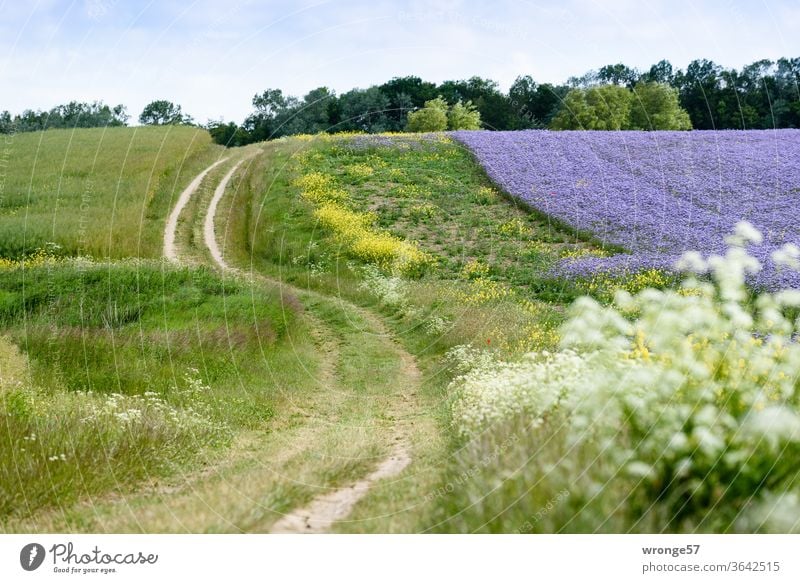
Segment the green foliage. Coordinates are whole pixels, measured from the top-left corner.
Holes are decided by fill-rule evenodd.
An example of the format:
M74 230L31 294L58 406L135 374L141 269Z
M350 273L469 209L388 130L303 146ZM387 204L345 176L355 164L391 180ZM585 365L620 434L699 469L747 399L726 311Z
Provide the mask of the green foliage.
M450 107L443 97L439 96L435 99L427 101L422 109L408 113L408 122L405 131L414 132L433 132L447 130L456 130L461 129L472 130L481 129L481 114L469 100L463 103L460 99Z
M471 101L464 103L460 101L451 106L447 114L448 130L477 130L481 128L480 112L474 107Z
M672 86L678 89L681 105L687 110L694 128L701 129L766 129L778 127L800 127L800 94L797 89L800 76L800 58L787 59L783 58L776 62L761 60L746 66L740 70L723 68L711 61L704 59L692 61L685 71L677 71L671 81Z
M603 66L597 73L597 79L600 83L631 87L637 81L638 73L634 70L621 63Z
M48 111L38 111L26 110L21 114L12 117L8 111L0 112L0 134L37 131L49 129L64 129L125 126L129 117L126 112L126 108L122 105L111 107L102 102L82 103L73 101L66 104L57 106Z
M422 109L408 113L407 131L412 132L434 132L446 130L448 125L448 109L447 102L440 96L435 99L427 101Z
M295 133L315 134L321 132L328 131L330 127L329 113L331 104L336 98L335 93L327 87L320 87L310 91L304 97L299 109L293 113L291 122L296 128Z
M574 89L567 94L562 105L561 109L551 122L552 129L563 130L575 129L596 130L615 130L628 129L630 125L630 115L632 103L632 95L628 89L615 85L606 85L583 89Z
M389 107L386 113L388 125L387 129L391 131L402 131L406 124L408 112L424 107L424 103L436 97L436 84L424 81L420 78L415 76L409 76L398 78L394 78L378 87L382 94L389 99Z
M241 143L250 143L297 134L314 134L328 131L337 124L341 114L341 103L333 91L326 87L318 87L306 94L302 99L292 96L284 95L280 89L268 89L254 96L252 103L257 110L246 118L241 127L243 139Z
M619 85L603 85L571 90L566 96L560 110L551 123L551 128L561 130L625 130L629 129L650 130L684 130L691 129L691 124L688 114L680 107L677 91L665 84L653 82L639 82L632 91Z
M390 106L389 99L375 86L365 89L354 89L340 96L338 102L339 119L330 121L335 123L335 129L343 131L362 131L371 133L389 130L389 122L386 113Z
M445 81L437 89L438 93L450 104L454 104L460 101L471 101L480 113L483 126L490 129L516 129L530 127L525 118L521 116L509 96L501 92L497 82L490 79L474 76L466 80Z
M7 294L0 308L0 321L7 337L0 337L0 418L4 437L0 442L0 522L11 516L30 516L47 507L65 507L77 499L135 487L140 480L158 478L182 469L205 450L227 445L232 431L257 426L270 418L285 383L296 360L295 343L283 346L287 329L299 332L295 310L281 301L280 293L248 288L204 269L177 268L156 262L131 261L113 264L96 264L82 260L61 260L33 267L0 269L0 288ZM26 350L22 354L10 341Z
M666 60L663 60L651 66L648 72L645 73L640 76L639 81L644 82L648 82L663 83L672 85L674 81L674 71L670 62Z
M633 101L630 116L630 121L629 125L631 129L652 130L692 130L691 122L688 113L682 109L679 103L677 90L663 83L651 82L638 82L633 90Z
M509 97L517 115L522 120L519 127L547 127L558 111L563 99L570 90L565 86L554 86L548 83L538 84L529 76L521 76L516 79L509 90Z
M632 128L659 129L683 129L800 127L800 58L781 59L776 62L764 60L747 65L740 70L723 68L707 60L692 61L685 71L675 69L664 59L642 73L621 63L609 64L559 85L538 84L528 75L518 77L505 95L496 82L476 76L462 80L447 80L438 85L414 76L395 78L381 85L349 91L338 97L325 88L318 88L301 100L273 89L256 96L252 102L256 110L241 125L242 132L231 143L247 143L300 133L343 130L373 132L407 130L408 113L422 109L438 95L449 105L471 101L480 116L481 126L492 131L550 127L561 129L619 129ZM626 99L624 93L602 89L603 84L631 90L640 83L665 84L678 91L679 106L688 114L690 125L683 113L674 109L674 99L666 90L642 85L643 103L636 112L637 98ZM229 143L233 130L214 134L217 143ZM326 107L316 107L323 102L308 96L325 95ZM572 95L568 104L563 102L572 89L586 92ZM626 120L625 111L630 105L635 121ZM440 120L424 124L428 128L441 128ZM0 113L0 132L5 123Z
M139 117L139 122L144 125L189 125L193 123L193 119L190 116L183 114L181 106L166 100L157 100L146 105Z
M237 147L245 145L249 142L250 135L243 129L233 122L225 123L212 121L207 124L206 128L211 136L212 140L217 144L223 145L227 147Z

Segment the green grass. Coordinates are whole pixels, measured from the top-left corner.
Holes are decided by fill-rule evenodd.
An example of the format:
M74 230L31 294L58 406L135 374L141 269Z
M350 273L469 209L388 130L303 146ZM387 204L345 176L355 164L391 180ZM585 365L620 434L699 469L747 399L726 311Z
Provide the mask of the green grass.
M456 373L444 356L452 347L466 344L492 351L498 359L513 360L526 351L555 348L558 341L556 329L563 320L567 303L586 290L601 296L618 281L593 281L575 285L548 277L547 270L563 257L616 252L570 232L499 193L470 155L456 145L440 141L414 143L409 147L352 148L348 140L334 138L303 142L291 140L272 146L248 174L226 208L237 263L298 286L341 297L379 312L420 364L426 379L421 392L426 413L436 422L437 432L415 445L413 477L378 486L336 530L344 532L487 532L622 531L631 528L631 517L621 508L610 507L600 524L596 513L582 510L588 501L563 490L563 473L579 476L581 464L593 463L578 452L559 465L569 447L555 427L527 428L523 419L513 420L468 443L453 434L448 415L448 383ZM353 210L376 213L378 226L417 243L438 261L420 280L392 280L391 274L368 274L366 266L350 257L313 219L313 205L301 197L295 178L313 172L335 177L336 185L346 191ZM610 492L603 502L611 506L625 498L626 486ZM636 525L641 530L650 530L660 517L647 516ZM379 291L396 284L400 285L399 300ZM549 459L554 467L552 479L539 475ZM651 276L630 279L630 285L651 284Z
M496 189L468 152L459 145L448 140L409 140L410 147L352 147L344 140L318 144L303 160L304 171L316 171L335 177L336 181L351 194L357 209L377 213L379 225L402 237L418 242L421 248L437 257L437 278L458 279L469 262L479 262L488 268L487 277L512 286L522 294L557 302L569 300L574 291L562 281L554 281L546 275L550 267L563 256L581 253L603 253L602 249L570 233L546 218L532 213Z
M142 257L154 258L160 256L165 218L178 194L198 172L219 156L224 148L212 144L209 134L203 129L179 126L159 127L57 130L15 135L7 138L3 155L3 173L0 184L0 257L14 258L24 256L52 242L61 246L61 253L68 256L87 255L98 258Z
M493 192L488 202L478 197L487 194L488 179L470 157L450 144L435 144L409 150L377 149L383 161L376 163L376 151L349 151L346 142L288 140L270 145L222 205L219 212L227 220L229 259L244 268L269 275L284 282L361 305L380 314L409 352L415 356L426 378L420 393L423 416L433 421L434 430L420 431L420 439L415 439L413 478L379 486L356 508L351 519L337 526L341 532L409 532L427 530L439 517L441 500L431 494L447 484L457 470L450 456L460 446L450 433L447 386L454 373L443 357L453 346L472 344L502 353L508 359L534 347L551 348L557 340L552 331L563 318L563 306L551 298L568 298L562 282L547 283L540 271L524 266L516 253L523 244L500 232L492 241L466 241L469 253L453 244L427 248L420 234L428 230L430 240L438 229L464 230L471 221L480 220L483 229L497 231L499 215L501 224L518 218L549 234L543 248L550 263L566 249L593 249L592 245L548 226ZM315 221L311 204L302 198L293 181L308 171L335 174L338 182L359 205L359 210L375 210L381 226L402 237L413 219L392 212L390 201L404 201L387 194L396 190L397 167L403 168L409 184L437 168L450 176L428 184L428 200L434 199L453 210L448 215L416 218L416 234L422 248L437 255L440 264L420 280L403 280L403 299L398 305L374 291L390 276L378 274L375 282L365 276L365 265L351 259ZM490 273L479 281L463 274L465 264L477 259L490 265ZM360 164L382 169L365 176L346 170ZM487 285L508 291L499 297L481 297ZM529 286L514 286L513 277L523 278L527 272ZM445 161L429 159L443 149L449 153ZM537 291L537 285L544 286L544 300ZM479 219L471 217L477 207Z
M390 450L397 422L408 423L413 463L398 479L380 482L335 530L343 532L545 532L560 529L566 517L578 517L566 530L587 530L595 517L579 515L583 502L547 485L529 459L535 454L559 464L565 443L550 427L528 428L520 418L467 444L451 430L447 387L456 372L444 355L453 347L469 344L511 361L526 351L554 348L567 303L585 288L549 278L548 269L562 257L609 251L516 204L497 190L467 152L446 140L403 139L405 146L354 148L346 137L314 140L288 139L269 143L248 168L234 176L217 212L217 231L227 262L270 279L246 284L203 268L177 268L150 261L99 263L34 258L24 271L0 260L0 463L0 530L211 531L264 531L283 513L303 505L328 488L347 485L365 476ZM183 185L219 155L202 132L180 128L147 130L55 132L15 138L20 163L4 193L24 192L24 173L35 178L28 222L12 208L10 194L0 201L0 256L17 257L55 240L64 254L119 258L158 256L165 217ZM437 262L417 279L398 279L354 259L314 218L314 205L302 197L294 179L311 171L333 176L355 211L374 213L376 227L415 242ZM215 183L226 169L218 168L186 209L178 233L182 256L196 263L209 262L198 228ZM395 340L414 356L424 376L419 390L409 395L402 353ZM45 146L40 157L83 169L84 175L33 168L37 138ZM98 150L108 163L87 167L85 152L112 137L115 148ZM125 163L120 182L120 154L135 141L140 164ZM98 186L97 209L81 208L82 189ZM48 186L47 177L64 185L60 196ZM107 495L115 490L127 493L122 503ZM204 462L212 464L212 476L197 471ZM150 486L170 484L164 496ZM606 530L621 528L612 516ZM74 156L78 137L84 157Z
M532 425L530 419L520 416L496 425L455 448L449 462L444 487L430 494L436 499L436 512L431 516L427 531L438 533L516 533L523 534L660 532L668 527L670 518L660 506L643 496L637 479L617 470L608 451L600 443L588 448L575 446L558 417L541 425ZM593 484L591 476L601 467L611 474L617 471L613 482Z
M266 425L282 402L306 381L296 356L312 348L295 306L282 303L276 294L222 279L206 269L177 268L156 262L136 261L102 264L68 260L46 261L34 268L0 269L0 289L4 290L0 318L5 334L0 352L0 417L0 519L32 515L43 508L66 506L79 499L113 490L131 491L141 481L191 468L201 453L225 446L236 432ZM316 362L310 355L301 365L312 372Z
M450 143L421 142L419 147L352 149L343 138L306 142L292 140L272 145L264 156L258 158L223 212L230 220L228 244L234 260L247 268L261 271L292 284L335 296L341 295L360 304L382 310L386 316L399 316L397 327L419 335L426 353L441 355L452 346L473 342L508 354L554 345L554 328L563 320L563 306L578 290L547 277L546 268L567 251L598 250L591 244L575 238L514 206L492 189L487 177L467 153ZM415 313L407 318L364 287L364 264L352 259L339 247L334 237L320 228L313 217L313 206L299 195L299 189L292 184L298 176L315 171L334 176L360 210L374 210L381 225L395 234L419 241L421 248L436 256L437 264L425 277L404 287ZM425 183L425 203L448 211L416 222L413 231L409 231L412 219L396 209L408 207L408 200L396 193L400 187ZM510 223L523 225L531 238L522 240L501 232L500 226ZM541 250L541 263L528 264L519 253L535 244ZM463 234L463 242L442 235L442 246L429 246L425 244L444 230ZM492 236L474 238L473 222ZM368 176L351 171L355 168L373 168ZM475 264L485 271L476 273L467 271ZM439 333L425 332L442 322Z

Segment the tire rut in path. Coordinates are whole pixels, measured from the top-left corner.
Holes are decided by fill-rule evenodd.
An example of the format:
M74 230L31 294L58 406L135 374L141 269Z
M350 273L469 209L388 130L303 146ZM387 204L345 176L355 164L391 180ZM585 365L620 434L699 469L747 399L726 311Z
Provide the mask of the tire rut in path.
M353 508L370 490L373 485L380 480L397 476L412 462L405 428L396 428L391 454L382 461L375 470L357 482L316 497L307 506L293 511L285 515L272 526L271 533L325 533L334 523L347 517ZM216 266L223 271L247 278L247 274L227 263L217 241L215 226L216 211L230 180L248 156L235 164L217 185L205 216L203 232L204 242ZM381 319L371 312L340 298L336 298L342 307L355 311L364 317L379 335L388 340L402 362L401 371L404 383L412 393L416 391L421 376L414 357L392 339L390 333ZM299 297L304 295L329 300L327 296L308 290L302 290L282 282L259 275L248 279L267 282ZM206 173L198 177L198 185ZM196 184L186 201L196 189Z
M195 177L191 182L181 193L165 225L164 237L163 256L172 261L177 263L178 259L176 244L176 235L178 220L181 213L193 195L199 187L205 178L214 168L228 160L229 158L225 157L212 164Z

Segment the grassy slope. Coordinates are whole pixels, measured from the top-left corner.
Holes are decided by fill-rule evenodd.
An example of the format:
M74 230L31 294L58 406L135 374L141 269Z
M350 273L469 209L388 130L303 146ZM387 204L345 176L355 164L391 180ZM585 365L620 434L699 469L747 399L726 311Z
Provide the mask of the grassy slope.
M293 346L287 339L288 327L302 336L302 325L275 295L223 281L206 270L165 268L159 264L77 264L59 262L33 268L0 271L0 281L5 294L0 316L6 337L20 347L29 363L21 380L3 374L0 444L2 463L0 520L30 516L47 507L66 507L78 499L110 491L131 492L140 480L152 480L192 467L198 455L225 445L238 432L267 424L291 387L302 385L292 365L303 344ZM313 370L314 358L306 363Z
M270 395L273 416L249 430L238 431L224 457L204 471L157 478L161 485L126 495L122 500L104 497L25 520L11 520L8 530L167 531L266 531L283 513L303 505L328 488L349 484L367 474L393 447L394 429L398 423L412 423L417 430L412 439L430 445L435 437L426 419L417 419L408 413L415 398L402 352L386 332L379 318L366 311L320 295L301 294L305 312L286 324L286 343L265 347L273 362L280 378L276 395ZM204 252L192 226L201 221L212 189L203 188L188 209L179 238L183 255L195 261L202 260ZM281 294L286 304L298 306L290 291L278 289L267 281L258 280L248 288L257 301L264 294ZM219 233L224 231L224 218L235 205L235 197L229 199L232 205L223 204L217 224ZM246 368L255 358L237 345L235 351ZM240 380L244 386L258 386L259 380L247 377ZM236 193L241 183L236 179L229 190ZM239 286L227 275L222 281Z
M484 265L490 279L513 286L525 295L561 302L570 299L570 290L546 276L547 270L561 257L581 253L597 253L601 251L559 228L545 217L535 215L498 191L460 144L443 140L422 140L406 139L398 141L399 147L353 147L344 142L321 145L304 158L307 169L331 175L352 194L357 209L377 212L379 225L401 236L418 242L421 248L438 257L436 277L440 279L459 279L468 263L477 261Z
M403 149L375 148L352 150L339 140L293 141L272 145L251 173L229 208L229 249L240 265L290 283L360 304L381 313L407 349L417 357L425 377L421 390L422 416L435 420L439 430L420 434L414 453L415 461L404 479L379 485L355 510L350 520L337 526L341 531L421 531L436 527L446 512L458 513L452 505L466 502L451 492L441 495L463 472L481 459L449 435L446 387L453 374L443 356L454 345L471 344L490 348L512 358L521 351L552 346L555 340L553 330L562 317L562 303L575 291L541 276L545 267L564 253L597 249L500 198L472 158L455 144L437 143ZM360 264L341 254L336 241L318 228L310 205L292 184L295 178L310 171L334 175L339 185L349 191L357 209L377 212L378 224L401 236L410 233L438 258L439 266L421 280L405 283L405 302L401 307L380 300L367 287ZM488 273L477 279L464 275L464 266L475 259L488 267ZM474 518L448 527L459 531L470 530ZM501 231L500 226L510 224L518 229L516 237ZM414 211L426 203L436 208L431 214ZM459 485L460 495L476 496L476 492ZM531 249L535 249L536 265L531 267ZM486 289L506 291L498 294L486 293ZM474 484L479 490L487 484Z
M552 329L562 320L562 307L577 291L563 282L551 280L545 274L548 265L568 253L600 252L589 243L575 238L502 198L467 152L454 143L427 142L403 149L381 147L352 149L344 139L307 142L293 141L271 150L232 210L230 250L243 266L264 271L300 287L309 287L334 296L341 294L364 305L380 307L380 301L364 286L362 265L343 254L335 238L319 228L312 215L313 206L300 197L292 181L304 173L321 172L335 177L338 184L350 193L356 210L376 212L378 225L401 236L411 233L423 249L434 255L438 265L425 277L406 287L407 299L419 309L401 325L417 334L423 354L439 355L453 346L471 341L509 354L553 345ZM366 166L373 170L368 177L356 175L351 169ZM414 214L419 206L435 207L431 215ZM405 318L396 310L384 305L386 316ZM435 334L421 328L432 329L435 318L444 323ZM519 228L514 234L500 228L506 224ZM469 271L473 265L479 266L479 274Z
M320 363L317 343L299 315L297 303L288 302L277 292L222 278L205 268L177 268L157 262L130 260L114 263L59 260L39 254L25 263L0 262L0 463L0 524L5 531L103 529L91 520L95 513L78 501L99 505L109 493L130 495L142 486L180 480L221 455L274 425L275 412L285 410L305 392L317 387ZM13 137L0 217L0 240L7 255L17 255L55 239L67 254L160 255L163 226L174 199L193 176L217 158L222 149L211 145L207 134L191 128L143 128L135 129L56 131Z
M87 255L100 258L139 257L158 257L161 252L161 238L165 217L178 194L195 175L224 151L222 147L213 145L206 130L191 127L168 126L162 127L55 130L7 136L3 155L4 169L0 192L0 257L17 257L43 247L48 241L59 244L66 255Z
M265 350L270 372L283 375L268 386L261 406L237 416L226 397L258 385L258 356L247 343L231 347L230 362L210 367L222 373L207 382L217 394L214 418L239 429L225 462L209 474L190 474L164 489L116 502L101 500L35 521L14 522L11 530L70 529L118 531L231 531L268 529L280 513L304 504L326 486L344 485L362 476L388 449L383 436L399 422L411 424L413 463L400 479L380 483L336 529L349 532L514 530L559 493L528 494L532 479L523 471L531 445L525 427L510 441L498 433L472 445L459 442L449 433L446 387L453 373L443 356L451 347L466 344L488 347L511 359L522 351L553 346L564 303L576 291L542 276L544 268L563 255L598 250L502 199L467 153L454 144L435 142L416 147L351 149L338 139L318 141L288 140L270 143L242 179L235 179L219 210L218 228L229 262L310 291L299 293L307 314L284 325L286 343L277 342ZM306 172L330 173L351 194L356 210L376 212L378 225L401 235L410 234L438 259L438 266L420 281L404 282L402 303L381 300L366 284L362 265L341 254L335 240L317 227L311 204L300 197L292 180ZM118 378L117 363L136 361L139 346L152 342L155 321L129 297L123 314L99 302L90 346L123 346L125 359L99 358L110 378ZM200 312L202 320L191 320L181 295L158 322L167 354L173 351L172 331L182 332L176 354L181 366L188 367L203 348L185 330L214 324L221 306ZM397 418L390 406L403 397L399 354L384 334L381 320L416 358L425 376L411 408ZM34 350L36 378L59 396L80 385L81 374L73 374L71 388L47 384L66 356L50 359L44 348ZM238 295L271 300L285 293L268 284L242 288L225 277ZM204 258L195 230L179 237L191 258ZM211 191L207 188L187 210L197 225ZM172 367L157 367L168 400L176 375ZM47 347L46 329L36 341L37 317L32 320L33 347ZM10 315L11 332L21 343L25 332ZM144 387L133 373L123 385L137 392ZM71 372L88 369L66 351ZM504 489L493 489L497 477L513 475ZM47 307L42 322L62 313ZM100 297L114 297L113 289L100 287ZM67 305L60 321L71 327ZM235 314L246 300L234 300ZM170 405L186 406L176 395Z

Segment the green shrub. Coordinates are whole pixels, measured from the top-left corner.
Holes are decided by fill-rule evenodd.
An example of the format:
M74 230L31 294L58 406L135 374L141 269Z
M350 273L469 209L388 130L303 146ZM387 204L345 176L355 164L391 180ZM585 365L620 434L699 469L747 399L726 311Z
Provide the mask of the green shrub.
M447 115L448 119L448 130L478 130L481 126L481 120L479 111L474 106L470 100L465 103L459 101L452 105Z
M559 111L551 123L551 128L559 130L614 130L629 129L632 100L631 92L627 88L615 85L606 85L584 89L573 89L566 95Z
M448 124L448 107L446 101L440 96L435 99L427 101L422 109L408 113L407 131L412 132L434 132L447 130Z
M688 113L680 106L677 88L673 88L666 84L649 82L640 82L633 88L633 100L630 115L630 129L651 130L691 130L692 126Z

